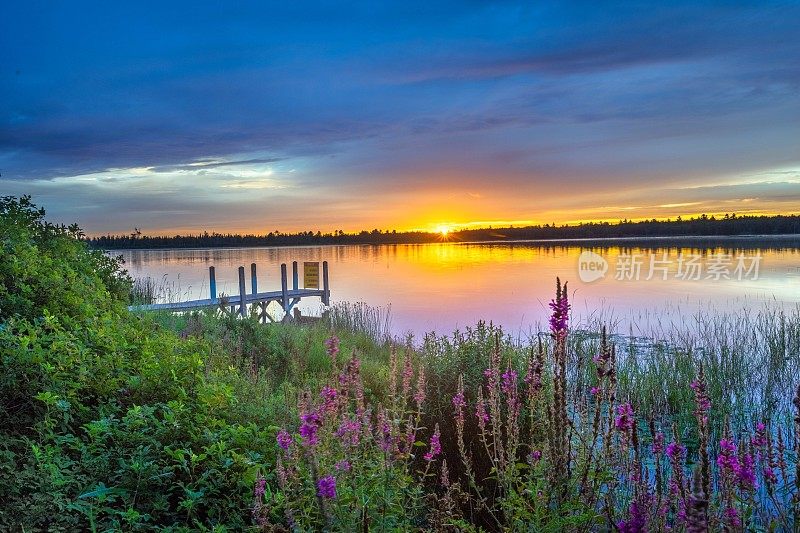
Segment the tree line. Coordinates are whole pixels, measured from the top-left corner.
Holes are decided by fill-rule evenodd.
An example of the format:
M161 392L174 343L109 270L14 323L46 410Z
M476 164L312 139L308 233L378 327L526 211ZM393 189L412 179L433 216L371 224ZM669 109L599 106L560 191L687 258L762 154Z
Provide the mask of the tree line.
M453 230L446 235L437 232L382 230L377 229L352 233L336 230L332 232L304 231L293 233L274 231L264 234L241 234L206 232L194 235L154 236L143 235L138 229L128 235L109 235L85 238L91 247L103 249L157 248L195 248L343 244L419 244L424 243L523 240L597 239L604 238L775 235L800 234L800 215L759 216L738 216L734 213L718 217L703 215L697 217L660 220L655 219L635 221L623 219L616 223L602 222L589 222L572 225L543 224L533 226Z

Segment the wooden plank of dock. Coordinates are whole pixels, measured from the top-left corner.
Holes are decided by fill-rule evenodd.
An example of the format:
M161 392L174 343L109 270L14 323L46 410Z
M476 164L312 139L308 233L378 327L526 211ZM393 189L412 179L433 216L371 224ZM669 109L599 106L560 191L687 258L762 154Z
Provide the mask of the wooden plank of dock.
M167 310L186 310L219 306L221 302L226 301L230 304L231 299L224 299L216 298L214 299L204 299L182 302L172 302L153 304L134 305L129 306L129 310L134 311ZM269 291L255 294L249 294L244 297L245 303L249 303L265 301L276 301L280 303L283 299L284 291ZM286 292L287 299L311 297L323 297L326 291L322 289L299 289L295 290L289 289Z

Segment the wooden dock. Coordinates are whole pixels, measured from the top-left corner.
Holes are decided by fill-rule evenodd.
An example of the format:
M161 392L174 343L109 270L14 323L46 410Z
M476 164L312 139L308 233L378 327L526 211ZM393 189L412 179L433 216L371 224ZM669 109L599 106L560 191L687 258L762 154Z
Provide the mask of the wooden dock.
M284 314L283 318L292 317L292 310L303 298L319 297L323 305L330 305L330 292L327 260L322 262L322 288L319 287L319 263L311 262L304 263L304 288L299 288L298 261L293 261L291 287L290 289L286 264L281 264L281 290L258 292L257 271L256 264L252 263L250 267L251 274L250 293L246 289L245 266L238 267L238 295L217 295L215 267L209 267L209 278L210 298L190 301L160 303L128 306L130 311L153 311L160 310L178 312L217 307L234 315L247 316L249 307L256 306L259 321L276 321L267 311L267 306L272 302L276 302Z

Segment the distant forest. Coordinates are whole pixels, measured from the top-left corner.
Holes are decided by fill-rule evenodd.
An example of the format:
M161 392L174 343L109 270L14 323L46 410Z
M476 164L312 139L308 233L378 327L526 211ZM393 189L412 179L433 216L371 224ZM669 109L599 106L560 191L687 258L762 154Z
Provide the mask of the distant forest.
M622 220L616 223L583 223L575 225L562 225L548 224L533 226L454 230L445 235L435 232L410 231L406 232L373 230L354 233L346 233L340 230L327 233L309 231L293 233L276 231L261 235L251 234L243 235L204 232L196 235L152 236L143 235L138 229L128 235L110 235L86 238L91 247L104 249L159 248L196 248L340 244L415 244L424 243L523 240L599 239L611 238L775 235L800 234L800 215L764 216L741 216L727 214L721 217L702 215L696 218L634 221Z

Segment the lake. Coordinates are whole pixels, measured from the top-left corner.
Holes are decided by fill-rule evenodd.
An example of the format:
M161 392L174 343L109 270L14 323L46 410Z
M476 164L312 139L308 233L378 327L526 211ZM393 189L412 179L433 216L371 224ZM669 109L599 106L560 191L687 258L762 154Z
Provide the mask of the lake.
M133 250L111 252L122 256L132 277L154 277L166 290L160 299L186 300L209 297L208 267L215 265L218 293L238 294L237 268L244 264L249 279L249 264L257 263L259 291L280 289L280 263L300 262L301 274L303 261L329 261L332 304L338 301L361 302L390 311L392 330L397 335L410 332L418 336L428 331L443 333L475 324L479 319L490 320L519 335L540 329L545 323L557 276L568 283L576 321L603 320L621 332L690 324L694 312L720 313L771 306L795 306L800 304L800 239L767 237L705 240L639 239L604 241L469 243L445 243L414 245L372 245L257 248ZM304 314L319 313L320 303L311 300L300 307Z

